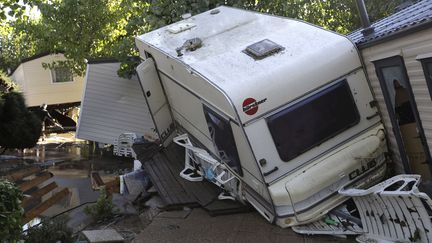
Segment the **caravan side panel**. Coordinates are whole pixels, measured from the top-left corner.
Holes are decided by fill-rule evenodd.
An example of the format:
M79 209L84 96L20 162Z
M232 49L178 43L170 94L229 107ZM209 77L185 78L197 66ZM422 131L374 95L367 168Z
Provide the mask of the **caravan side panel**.
M118 77L117 73L120 63L96 63L94 64L88 64L87 70L85 91L84 90L80 116L77 132L77 138L94 141L102 143L113 144L115 139L122 133L127 132L132 132L138 135L144 135L158 138L154 130L154 125L141 88L137 77L133 76L130 80Z
M408 75L412 88L420 117L429 148L432 148L432 106L431 95L429 94L425 78L420 61L416 60L416 57L423 54L432 53L432 28L422 31L373 46L361 50L362 54L374 94L382 114L384 124L387 129L388 138L390 146L389 148L393 155L393 160L397 163L396 171L403 174L403 169L399 151L387 108L385 102L383 94L376 72L374 64L370 61L377 60L396 55L401 55L404 60Z

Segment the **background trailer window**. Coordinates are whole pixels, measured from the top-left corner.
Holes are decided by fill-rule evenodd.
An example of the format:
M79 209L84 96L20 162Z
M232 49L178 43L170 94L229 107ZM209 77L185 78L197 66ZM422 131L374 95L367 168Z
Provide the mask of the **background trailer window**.
M241 176L243 175L242 170L240 163L237 149L233 135L232 129L229 120L224 119L209 108L204 105L204 112L210 134L219 156L225 163L233 169Z
M432 98L432 58L427 58L421 60L423 68L424 73L425 75L427 86L428 87L431 98Z
M286 162L305 152L313 147L317 146L330 138L338 134L359 122L360 116L348 84L346 80L344 80L323 90L271 116L267 120L268 126L278 152L281 159Z

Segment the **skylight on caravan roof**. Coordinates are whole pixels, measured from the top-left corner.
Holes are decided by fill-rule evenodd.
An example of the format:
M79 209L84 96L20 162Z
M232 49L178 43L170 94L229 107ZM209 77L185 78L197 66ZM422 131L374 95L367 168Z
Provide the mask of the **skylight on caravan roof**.
M248 46L244 51L247 54L251 56L255 59L262 59L273 54L278 52L284 49L283 47L270 40L266 39L260 41Z

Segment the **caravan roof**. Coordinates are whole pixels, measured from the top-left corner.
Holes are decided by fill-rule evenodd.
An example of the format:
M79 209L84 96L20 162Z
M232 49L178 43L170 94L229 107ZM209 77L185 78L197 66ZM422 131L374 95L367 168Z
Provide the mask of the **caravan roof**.
M221 6L217 8L156 30L137 37L137 44L142 46L152 54L155 50L187 66L187 69L202 76L217 89L224 93L225 97L230 100L239 116L241 123L245 123L268 112L276 109L294 100L299 97L320 87L335 79L342 77L357 68L361 66L357 51L353 43L345 37L301 21ZM271 42L282 47L282 49L263 58L254 58L251 53L247 53L246 48L262 40L270 40L264 42L265 47ZM176 49L183 46L186 41L199 37L203 44L194 51L183 50L180 57ZM252 100L259 103L259 110L252 115L244 111L245 105Z

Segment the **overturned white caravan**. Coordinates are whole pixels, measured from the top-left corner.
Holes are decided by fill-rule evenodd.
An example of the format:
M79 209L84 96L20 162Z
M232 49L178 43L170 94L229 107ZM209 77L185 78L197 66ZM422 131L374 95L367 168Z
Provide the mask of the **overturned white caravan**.
M203 177L224 188L227 193L220 196L250 203L269 221L284 227L307 223L316 220L347 199L336 192L343 186L364 187L375 183L383 178L386 166L386 144L383 127L355 45L345 37L301 21L226 7L219 7L137 37L136 42L143 62L136 68L158 135L165 146L173 140L187 149L186 168L182 172L183 177L190 180L199 180Z

